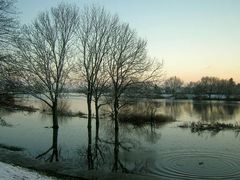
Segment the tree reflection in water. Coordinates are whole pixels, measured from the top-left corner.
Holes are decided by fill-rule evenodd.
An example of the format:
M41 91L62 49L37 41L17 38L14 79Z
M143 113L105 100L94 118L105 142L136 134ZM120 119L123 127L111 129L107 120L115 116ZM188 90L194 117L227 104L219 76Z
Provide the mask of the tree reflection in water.
M227 104L220 102L221 103L215 102L204 102L206 103L200 102L194 102L193 105L193 111L200 116L200 120L205 121L217 122L218 121L223 121L235 118L235 116L238 112L239 110L239 106L228 104Z
M43 153L37 156L36 159L40 159L44 158L47 161L53 162L55 159L55 161L59 161L59 155L60 153L58 149L58 128L53 128L52 146L46 151Z
M107 154L109 157L109 144L105 141L99 137L99 129L100 127L98 122L96 122L95 136L95 140L93 144L92 141L91 137L93 137L92 134L92 132L88 130L88 141L87 150L84 147L82 152L82 150L79 151L79 153L82 157L86 157L87 154L87 162L88 168L89 170L93 169L97 169L100 167L102 167L105 162ZM85 152L84 149L86 150ZM85 153L86 152L86 155Z
M119 156L119 153L120 147L124 150L130 151L129 150L129 148L124 146L119 140L119 131L115 131L115 135L114 148L114 159L112 171L114 172L118 172L116 171L120 170L125 173L127 173L130 171L127 168L122 162Z
M165 113L165 114L173 116L176 119L181 119L184 115L197 116L194 118L196 118L202 121L209 121L214 122L221 121L230 120L235 118L236 114L238 114L240 109L238 104L237 106L234 102L213 101L191 101L187 100L187 101L183 100L181 101L173 100L175 101L167 100L163 104L159 110Z
M96 126L96 133L95 137L94 152L93 150L94 154L93 159L95 167L95 169L98 169L103 163L104 165L105 159L105 154L108 150L109 149L105 146L104 145L101 141L100 137L99 136L99 126Z
M92 150L91 137L88 137L88 144L87 153L88 167L89 170L94 169L93 155Z
M95 138L94 141L89 137L93 137L92 132L89 132L87 148L82 152L84 156L87 161L87 165L88 169L111 168L113 172L119 171L124 172L141 171L147 164L147 160L133 162L128 161L126 157L129 156L129 150L131 155L137 148L141 147L141 142L135 139L136 142L131 142L134 140L130 137L134 128L134 133L144 138L146 142L153 144L157 143L161 137L161 134L159 128L165 124L156 124L154 121L139 127L129 124L120 124L119 130L116 132L113 126L112 121L101 121L101 129L104 129L100 136L100 128L98 124L94 133ZM200 120L210 121L214 121L223 120L227 119L232 118L239 112L239 106L228 104L213 102L192 102L194 103L177 102L165 103L165 106L160 106L161 103L156 102L156 103L150 105L142 102L142 103L137 105L138 109L147 111L148 113L152 114L156 113L158 108L164 108L165 113L166 112L172 113L176 116L180 116L182 113L186 112L200 116ZM40 159L44 159L51 162L55 161L59 161L58 136L58 129L53 129L52 146L47 150L35 158ZM236 136L240 135L236 131ZM215 135L215 132L211 134L211 135ZM165 111L166 108L170 111ZM101 135L105 134L105 136Z

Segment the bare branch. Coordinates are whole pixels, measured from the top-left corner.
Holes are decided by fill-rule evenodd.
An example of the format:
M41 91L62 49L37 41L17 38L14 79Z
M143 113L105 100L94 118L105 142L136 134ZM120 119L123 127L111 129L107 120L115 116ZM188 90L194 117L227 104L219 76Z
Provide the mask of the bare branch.
M48 11L39 14L39 15L31 25L26 25L22 27L20 36L15 39L15 44L18 50L14 64L15 64L16 74L21 75L19 78L24 88L25 85L24 93L28 93L41 100L51 107L56 112L59 97L63 90L63 88L68 79L74 64L74 59L71 53L73 53L75 37L75 31L79 21L79 14L78 10L75 6L64 4L63 3ZM47 98L47 100L38 95L38 92Z

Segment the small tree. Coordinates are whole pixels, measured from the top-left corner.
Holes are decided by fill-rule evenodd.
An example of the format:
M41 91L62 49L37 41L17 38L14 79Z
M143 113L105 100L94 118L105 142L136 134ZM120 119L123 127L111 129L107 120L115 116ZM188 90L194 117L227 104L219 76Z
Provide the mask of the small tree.
M79 50L80 54L79 64L81 76L86 86L87 103L88 111L88 145L90 150L92 144L92 137L91 133L92 125L92 109L91 105L94 97L95 102L96 116L96 127L98 130L99 124L99 117L98 113L99 105L99 99L104 91L108 77L104 75L106 75L104 68L104 62L108 53L109 53L110 46L109 42L112 29L114 25L118 19L116 17L112 16L106 12L104 8L99 8L94 6L90 6L85 8L82 13L80 23L78 29ZM93 162L89 159L89 169L93 169ZM91 153L89 149L89 156L90 157Z
M204 93L208 94L208 98L210 99L212 94L216 93L217 87L219 80L219 78L215 77L211 77L205 76L207 77L202 77L200 82L199 83L200 88L202 89L202 93Z
M0 38L0 47L1 49L6 48L4 47L10 43L13 36L17 27L18 23L16 19L16 9L14 8L15 0L0 0Z
M234 78L230 78L227 82L226 95L229 100L230 96L234 94L235 92L236 83L235 82L233 79Z
M123 105L121 102L122 95L123 95L127 88L134 84L139 83L143 83L149 81L155 77L158 79L157 72L161 67L162 63L158 65L153 68L153 62L147 58L147 54L146 47L147 44L145 40L138 38L136 32L131 29L128 24L124 24L118 23L116 27L112 32L111 39L111 51L109 55L108 66L108 72L111 80L112 96L112 102L111 106L113 111L113 116L115 127L115 146L114 150L115 158L115 162L113 168L114 172L118 169L118 165L121 164L118 159L119 145L119 121L118 114L119 116L119 111Z
M59 98L66 82L73 67L73 60L72 53L75 30L79 21L78 9L74 6L64 4L60 4L59 6L52 8L50 12L45 12L40 14L30 26L25 25L22 29L20 37L16 39L16 46L18 49L16 62L14 62L16 70L16 74L18 75L23 86L27 87L23 91L30 94L44 102L51 108L53 116L53 128L58 128L57 111Z
M180 91L182 87L184 82L179 78L178 79L175 75L174 77L171 77L164 82L165 90L170 93L174 96L176 95L176 93Z

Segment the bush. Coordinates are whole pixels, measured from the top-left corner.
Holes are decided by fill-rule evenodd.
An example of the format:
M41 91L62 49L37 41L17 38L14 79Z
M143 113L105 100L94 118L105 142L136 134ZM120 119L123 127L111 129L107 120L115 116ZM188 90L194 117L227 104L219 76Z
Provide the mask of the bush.
M0 93L0 101L1 105L8 105L9 106L15 104L15 101L13 95L8 93Z
M139 125L150 124L155 124L171 122L175 121L175 119L173 117L161 114L155 114L153 115L141 113L133 113L135 112L127 113L121 112L119 115L119 121L122 123L130 123L135 125Z
M58 104L57 113L58 111L58 116L76 117L77 116L85 116L85 114L79 111L80 112L73 112L70 110L70 106L69 102L68 102L65 100L61 99ZM41 106L42 112L47 112L45 113L51 114L52 112L50 107L44 103L42 103L42 108Z

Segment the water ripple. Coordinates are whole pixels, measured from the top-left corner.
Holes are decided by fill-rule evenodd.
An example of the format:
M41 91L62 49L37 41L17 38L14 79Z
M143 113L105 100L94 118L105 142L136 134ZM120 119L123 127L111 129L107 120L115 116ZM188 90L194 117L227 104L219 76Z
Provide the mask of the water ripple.
M156 161L155 161L152 169L150 169L150 173L157 175L164 179L240 179L240 155L238 154L224 153L205 151L204 152L196 151L185 152L181 151L173 151L171 152L158 153L160 154Z

